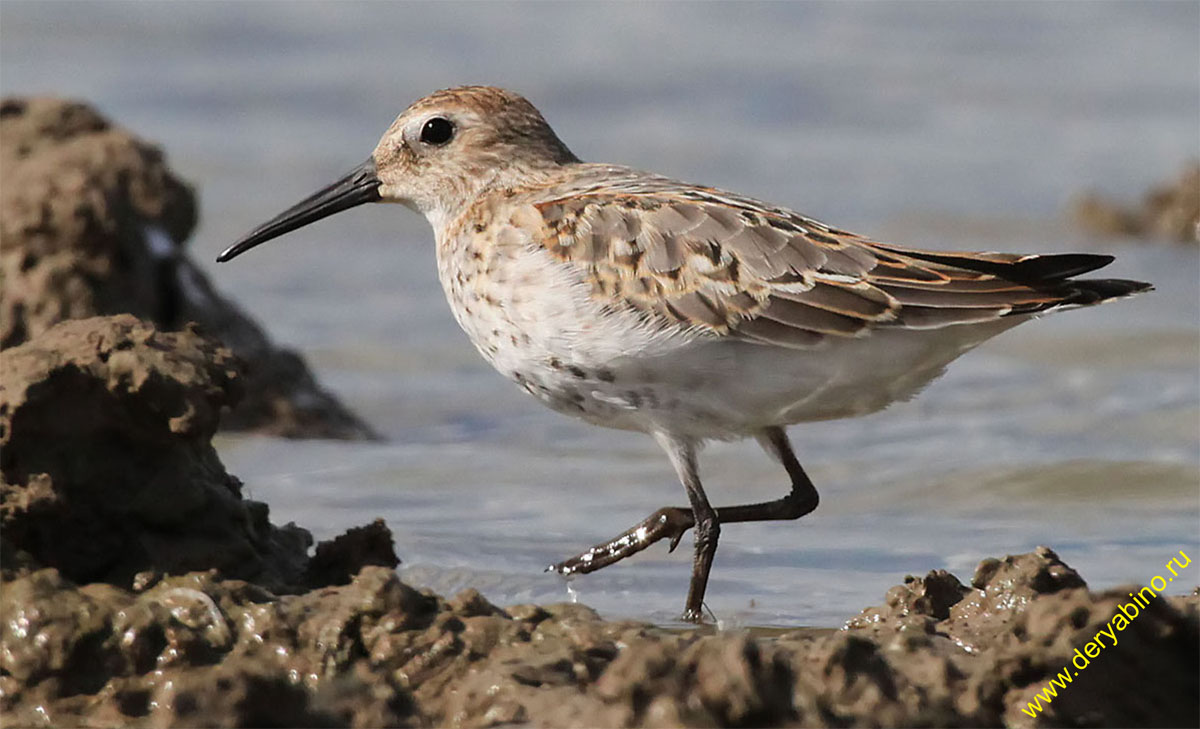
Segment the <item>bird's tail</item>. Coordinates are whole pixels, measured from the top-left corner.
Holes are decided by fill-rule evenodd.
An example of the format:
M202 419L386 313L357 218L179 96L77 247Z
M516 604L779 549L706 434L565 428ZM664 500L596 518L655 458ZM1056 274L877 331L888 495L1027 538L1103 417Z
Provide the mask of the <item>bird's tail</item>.
M1152 284L1139 281L1119 279L1076 279L1072 278L1107 266L1115 260L1111 255L1081 253L1016 255L1008 254L935 252L904 249L903 254L928 262L990 275L1040 293L1040 297L1031 298L1024 295L1019 303L1015 302L1007 314L1031 314L1053 309L1082 307L1131 296L1154 288Z
M1069 287L1070 293L1057 306L1089 306L1107 301L1129 297L1142 292L1153 290L1153 284L1139 281L1120 279L1083 279L1064 281L1064 287Z

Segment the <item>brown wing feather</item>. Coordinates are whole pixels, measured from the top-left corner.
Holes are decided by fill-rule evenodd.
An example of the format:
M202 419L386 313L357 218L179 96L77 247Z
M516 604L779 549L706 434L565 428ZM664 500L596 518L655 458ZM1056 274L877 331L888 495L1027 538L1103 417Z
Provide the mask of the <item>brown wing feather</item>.
M989 253L946 253L914 250L878 243L784 210L724 192L646 176L608 189L593 187L579 194L533 203L544 224L538 239L557 258L579 264L599 295L617 297L631 307L696 329L792 348L813 347L828 337L859 337L878 327L932 328L987 321L1013 313L1030 313L1066 303L1087 303L1104 298L1110 287L1088 287L1067 278L1106 265L1110 257L1081 254L1038 256Z

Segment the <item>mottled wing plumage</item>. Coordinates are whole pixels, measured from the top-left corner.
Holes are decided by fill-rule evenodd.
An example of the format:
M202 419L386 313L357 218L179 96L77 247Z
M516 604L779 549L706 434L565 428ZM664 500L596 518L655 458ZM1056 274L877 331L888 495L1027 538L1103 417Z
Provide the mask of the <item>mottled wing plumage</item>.
M1097 300L1092 282L1072 282L1066 278L1106 265L1110 257L1083 254L1040 256L925 252L877 243L791 212L732 194L606 166L605 182L581 187L551 199L533 202L545 225L538 239L558 259L579 264L599 297L621 301L644 313L715 335L728 335L788 347L809 348L830 337L859 337L878 327L932 328L991 320L1014 313L1031 313L1059 305Z

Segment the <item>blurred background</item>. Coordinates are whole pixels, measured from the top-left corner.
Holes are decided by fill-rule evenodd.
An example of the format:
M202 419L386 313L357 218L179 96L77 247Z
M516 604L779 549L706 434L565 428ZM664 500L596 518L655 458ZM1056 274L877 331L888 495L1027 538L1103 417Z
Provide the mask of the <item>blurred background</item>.
M645 436L598 429L547 411L489 369L454 324L436 279L431 234L424 220L398 206L368 206L304 229L225 266L211 259L238 236L362 161L400 109L433 89L474 82L506 86L533 100L574 153L587 160L622 163L750 194L877 239L930 248L1110 252L1119 259L1105 274L1155 282L1154 294L1028 324L967 355L918 399L865 419L795 426L792 440L823 495L821 509L797 523L740 525L724 530L707 603L728 624L838 625L909 573L948 567L966 581L979 559L1050 545L1095 588L1150 579L1178 549L1200 554L1200 264L1197 246L1080 233L1064 217L1071 200L1088 189L1132 201L1200 154L1200 4L1163 2L674 4L328 3L24 3L0 5L0 85L5 93L86 99L119 124L164 147L173 168L199 188L202 220L189 248L218 288L244 305L280 343L301 349L323 382L377 429L386 442L295 441L256 436L222 436L221 458L280 522L295 520L325 538L380 515L395 529L405 579L445 591L473 585L498 604L578 598L607 614L670 622L681 607L690 570L688 548L667 556L664 546L569 585L541 568L620 531L657 507L685 500L665 458ZM710 498L720 504L776 498L787 490L784 474L750 443L710 445L701 461Z

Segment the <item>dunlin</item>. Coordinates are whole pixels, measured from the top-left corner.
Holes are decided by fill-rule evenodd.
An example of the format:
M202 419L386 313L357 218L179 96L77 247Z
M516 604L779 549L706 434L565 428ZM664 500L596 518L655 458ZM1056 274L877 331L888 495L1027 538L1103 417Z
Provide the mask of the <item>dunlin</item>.
M1049 310L1090 305L1149 289L1149 284L1127 280L1074 278L1112 262L1112 256L1086 254L1025 255L916 250L880 243L756 199L619 166L581 162L559 139L534 106L516 93L489 87L464 87L436 92L412 104L393 122L367 161L336 182L262 225L218 256L223 262L277 236L364 202L399 202L425 215L435 233L439 277L455 317L481 354L499 371L552 409L601 425L650 433L668 454L691 506L662 508L619 536L549 568L565 575L595 571L666 538L673 550L689 527L696 529L693 569L683 620L698 621L721 525L736 522L798 519L818 506L818 494L793 452L784 429L788 424L866 414L913 396L957 357L987 339ZM699 479L696 450L704 440L752 437L782 463L791 482L790 492L778 500L741 506L711 507Z

